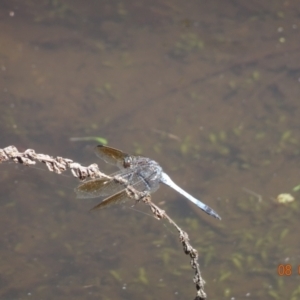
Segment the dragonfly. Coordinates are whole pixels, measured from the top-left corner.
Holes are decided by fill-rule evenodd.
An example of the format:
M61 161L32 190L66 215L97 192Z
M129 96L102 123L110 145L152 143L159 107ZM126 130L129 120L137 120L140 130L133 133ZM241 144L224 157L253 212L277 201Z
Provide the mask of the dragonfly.
M78 198L94 198L102 196L103 197L107 197L92 209L92 210L105 208L111 205L122 203L132 198L130 198L126 189L129 185L138 191L144 193L152 193L156 191L162 183L170 187L192 202L207 214L221 220L220 216L211 208L182 189L165 173L160 165L155 161L146 157L130 155L120 150L107 146L99 145L96 146L94 151L96 155L107 163L117 166L120 170L110 175L111 178L101 178L91 179L79 185L75 190ZM116 180L116 178L120 178L123 180Z

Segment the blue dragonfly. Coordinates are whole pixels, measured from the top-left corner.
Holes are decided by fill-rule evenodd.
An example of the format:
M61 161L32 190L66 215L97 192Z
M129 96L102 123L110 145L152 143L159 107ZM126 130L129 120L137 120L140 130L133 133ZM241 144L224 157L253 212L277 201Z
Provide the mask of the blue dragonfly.
M78 198L94 198L102 196L103 197L107 197L92 209L101 209L114 204L122 203L130 199L126 190L126 186L130 185L140 192L146 192L153 193L159 188L160 182L172 188L192 202L202 210L208 214L220 220L221 220L220 216L211 208L185 191L176 184L173 181L163 170L161 166L155 161L147 157L129 155L120 150L110 147L102 145L95 146L95 154L107 163L112 164L119 167L120 170L110 176L113 178L117 176L123 179L126 184L119 183L121 182L115 179L99 178L89 180L79 185L75 190Z

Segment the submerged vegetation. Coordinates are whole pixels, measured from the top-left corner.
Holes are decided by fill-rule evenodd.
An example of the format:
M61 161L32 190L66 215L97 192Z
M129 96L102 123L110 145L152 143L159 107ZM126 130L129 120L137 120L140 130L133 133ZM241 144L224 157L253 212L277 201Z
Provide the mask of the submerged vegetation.
M185 33L187 34L182 34L179 39L175 44L173 48L169 52L172 57L184 59L185 58L190 54L204 49L204 42L194 33Z

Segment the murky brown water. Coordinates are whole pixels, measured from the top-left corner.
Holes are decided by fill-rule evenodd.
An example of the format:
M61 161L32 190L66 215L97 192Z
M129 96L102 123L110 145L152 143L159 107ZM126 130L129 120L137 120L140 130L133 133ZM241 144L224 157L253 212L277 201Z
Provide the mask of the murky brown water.
M97 142L69 142L70 137L100 136L108 139L110 145L131 153L139 153L157 160L179 185L215 209L224 219L219 222L207 216L174 192L162 187L152 198L163 207L190 235L192 245L199 251L202 274L207 283L208 299L300 299L298 268L300 264L299 243L299 192L292 189L300 183L299 158L300 30L298 1L199 1L195 2L169 1L3 1L0 5L0 99L1 148L14 144L21 150L33 147L37 152L68 157L84 164L98 162L91 149ZM95 214L88 212L95 201L76 199L73 190L78 182L74 179L3 163L0 170L0 225L0 299L193 299L195 294L189 260L183 253L175 231L168 225L138 212L114 208ZM277 205L274 199L282 192L292 193L297 200L289 205ZM284 277L277 276L277 265L290 263L293 267L293 275Z

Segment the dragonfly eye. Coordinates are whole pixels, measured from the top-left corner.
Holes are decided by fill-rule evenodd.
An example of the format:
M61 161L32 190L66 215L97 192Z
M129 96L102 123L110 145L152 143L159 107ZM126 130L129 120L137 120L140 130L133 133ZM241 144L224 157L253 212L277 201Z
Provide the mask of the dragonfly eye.
M132 158L129 156L125 157L124 160L123 167L125 168L129 168L130 167L132 162Z

